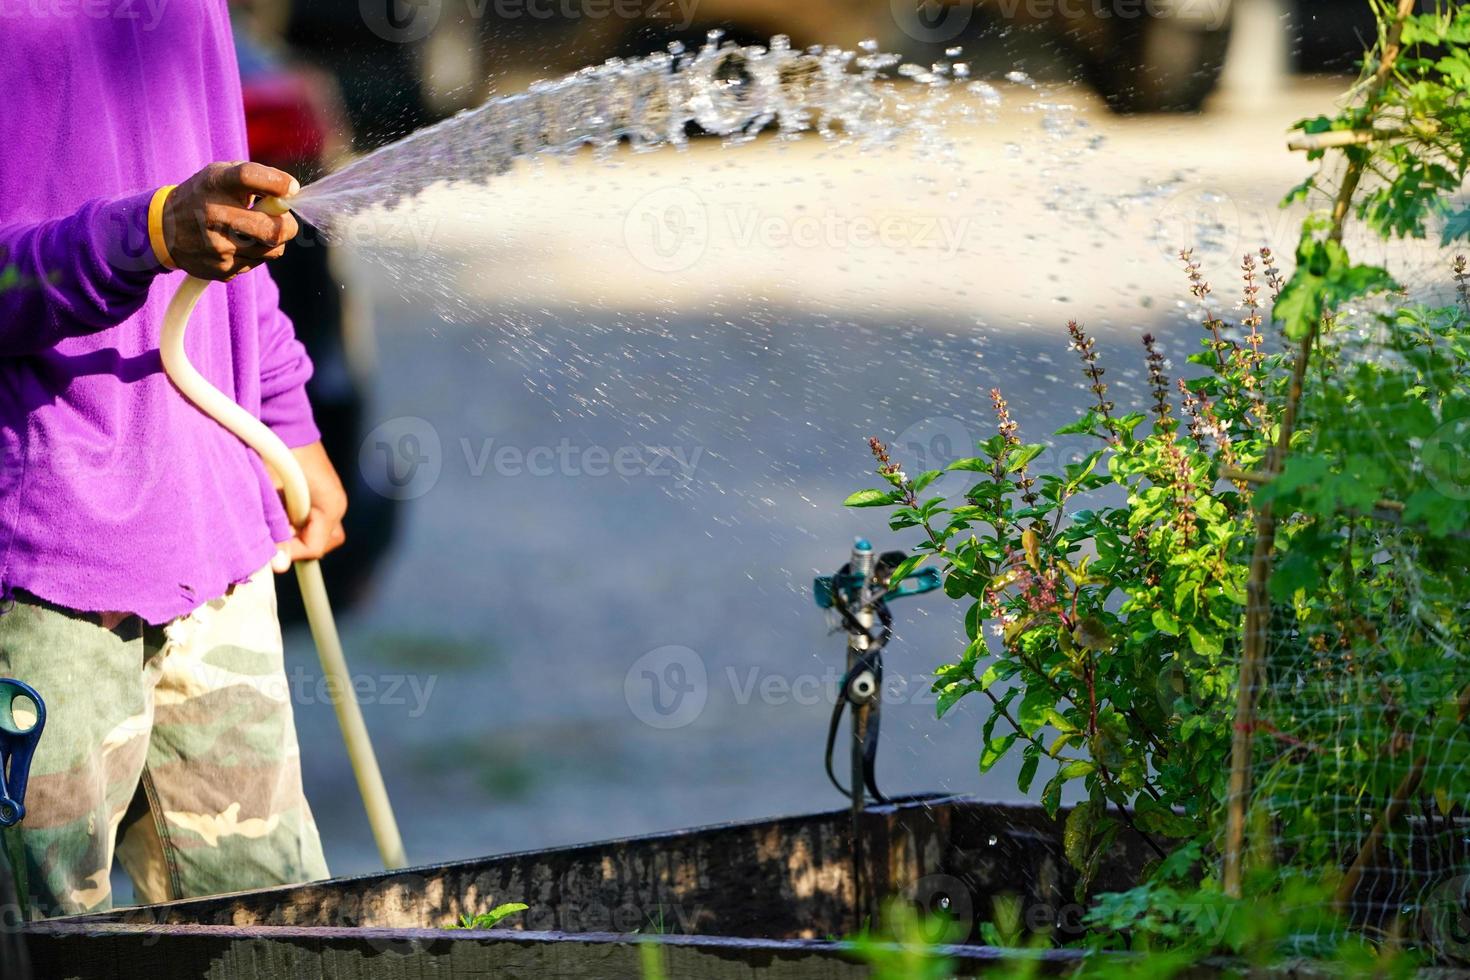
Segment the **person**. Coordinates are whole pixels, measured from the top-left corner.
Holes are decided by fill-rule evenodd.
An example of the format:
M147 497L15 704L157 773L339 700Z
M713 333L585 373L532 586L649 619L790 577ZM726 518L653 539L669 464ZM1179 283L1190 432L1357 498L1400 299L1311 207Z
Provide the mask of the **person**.
M108 907L114 856L131 877L138 900L152 902L326 877L321 845L304 793L272 578L294 559L320 557L341 543L346 495L324 452L303 387L312 370L264 267L297 232L296 220L251 209L254 197L298 190L290 174L248 161L239 81L225 0L188 0L168 5L24 4L3 13L7 51L0 77L7 98L0 168L0 674L28 682L46 702L48 718L34 759L21 835L33 914L70 914ZM307 473L312 499L310 520L293 532L269 474L250 450L184 399L163 374L158 348L162 317L183 273L213 279L191 320L187 353L206 378L269 425L292 449Z

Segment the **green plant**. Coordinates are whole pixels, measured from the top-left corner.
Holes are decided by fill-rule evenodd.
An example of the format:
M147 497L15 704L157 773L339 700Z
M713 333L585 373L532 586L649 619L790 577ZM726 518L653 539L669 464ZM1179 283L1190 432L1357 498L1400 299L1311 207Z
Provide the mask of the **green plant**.
M948 595L964 603L968 648L935 672L941 715L964 697L984 696L991 707L981 733L980 769L1020 751L1019 788L1028 793L1047 764L1041 802L1055 813L1065 784L1079 780L1087 798L1066 820L1065 848L1085 887L1122 827L1142 833L1162 860L1140 889L1105 898L1090 922L1097 937L1186 961L1216 949L1250 958L1283 956L1303 929L1321 940L1312 952L1385 965L1413 915L1381 924L1384 952L1345 937L1348 908L1365 875L1393 859L1411 871L1390 883L1410 914L1435 877L1470 872L1466 849L1435 851L1436 867L1414 870L1437 820L1455 819L1470 788L1470 663L1465 662L1470 511L1470 274L1462 257L1452 266L1458 302L1439 306L1411 302L1386 270L1351 258L1345 231L1354 218L1379 237L1425 237L1439 221L1442 244L1470 235L1470 210L1455 200L1470 163L1470 5L1439 3L1419 14L1410 0L1374 1L1380 33L1341 112L1301 122L1293 144L1322 166L1285 201L1310 204L1288 277L1268 250L1243 257L1241 316L1229 323L1188 252L1181 253L1205 334L1186 378L1173 378L1153 337L1143 337L1152 403L1120 408L1112 402L1097 341L1074 322L1067 327L1093 407L1055 435L1080 458L1047 473L1038 470L1043 444L1024 442L1001 392L990 392L998 431L950 469L978 474L962 501L924 494L942 473L906 474L877 438L869 444L887 487L852 494L848 506L889 508L891 528L923 532L911 561L940 563ZM1208 932L1200 917L1245 907L1279 910L1264 927ZM1339 911L1313 918L1300 911L1326 894Z
M1160 839L1206 834L1223 798L1235 646L1243 614L1251 496L1222 475L1260 462L1285 389L1285 353L1267 351L1261 276L1274 292L1282 283L1270 251L1243 259L1245 317L1235 340L1218 314L1206 313L1200 353L1190 359L1202 373L1191 380L1172 379L1155 338L1142 338L1153 401L1130 412L1112 402L1097 342L1075 321L1067 329L1093 404L1084 415L1055 434L1079 446L1080 459L1051 474L1032 471L1045 445L1024 442L1000 390L990 392L998 432L979 444L979 456L957 460L948 469L980 474L960 503L921 496L941 472L906 475L876 438L870 446L891 489L861 491L847 499L850 506L890 506L892 529L921 528L925 536L911 562L937 557L944 565L946 594L965 602L969 645L960 659L937 669L935 686L941 715L967 695L987 697L992 709L982 731L981 771L1015 749L1022 753L1019 788L1029 792L1043 763L1053 766L1040 795L1048 811L1057 812L1065 782L1081 780L1089 796L1067 821L1067 853L1085 873L1093 871L1123 823L1132 825L1165 854ZM1181 255L1193 295L1207 304L1212 291L1187 253Z
M512 902L500 904L487 912L477 914L473 916L461 915L459 922L448 928L476 930L486 930L494 928L503 920L510 916L527 910L529 907L526 903Z
M853 954L872 967L873 980L942 980L954 975L953 961L944 953L943 944L946 939L953 938L953 922L923 915L908 902L894 900L887 905L881 918L882 929L874 932L868 928L849 940Z
M663 948L658 943L645 939L640 941L639 948L641 972L643 980L665 980L667 973Z

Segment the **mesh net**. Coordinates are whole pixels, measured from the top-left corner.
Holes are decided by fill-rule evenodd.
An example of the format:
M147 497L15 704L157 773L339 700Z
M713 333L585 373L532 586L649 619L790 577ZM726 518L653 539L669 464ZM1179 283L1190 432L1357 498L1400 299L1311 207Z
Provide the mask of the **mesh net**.
M1369 935L1397 938L1443 961L1470 960L1470 826L1464 805L1470 790L1470 732L1465 723L1470 700L1470 667L1465 650L1467 525L1466 502L1470 497L1470 412L1464 294L1445 307L1409 306L1390 315L1363 313L1357 325L1346 316L1324 335L1301 402L1299 434L1277 483L1257 495L1275 504L1276 558L1266 592L1267 614L1253 714L1235 718L1253 737L1246 842L1248 873L1326 878L1347 923Z

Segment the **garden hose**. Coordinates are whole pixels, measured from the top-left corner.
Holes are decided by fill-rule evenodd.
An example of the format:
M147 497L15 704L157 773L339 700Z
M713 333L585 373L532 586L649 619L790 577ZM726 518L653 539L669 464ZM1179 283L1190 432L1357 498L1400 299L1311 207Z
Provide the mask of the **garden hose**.
M408 865L398 827L353 687L318 560L300 560L294 564L308 620L349 757L382 860L389 870ZM186 358L184 339L189 317L209 282L191 276L185 278L166 310L160 341L163 370L184 397L255 451L282 484L285 509L292 526L299 528L307 521L310 510L310 494L304 471L289 448L266 425L208 382ZM277 216L290 209L280 198L261 198L255 208Z

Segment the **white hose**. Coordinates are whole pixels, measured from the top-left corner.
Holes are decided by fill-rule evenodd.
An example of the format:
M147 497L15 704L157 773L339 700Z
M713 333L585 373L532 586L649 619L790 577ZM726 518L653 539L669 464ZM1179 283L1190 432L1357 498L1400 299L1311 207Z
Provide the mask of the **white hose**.
M392 869L408 866L403 843L353 687L318 561L305 559L294 564L310 628L371 828L385 867ZM184 340L188 319L209 282L187 276L166 309L160 344L164 372L187 399L254 450L282 483L286 512L293 526L300 528L310 513L310 494L304 471L286 444L262 422L209 383L186 358ZM264 210L280 213L285 207L272 200Z

